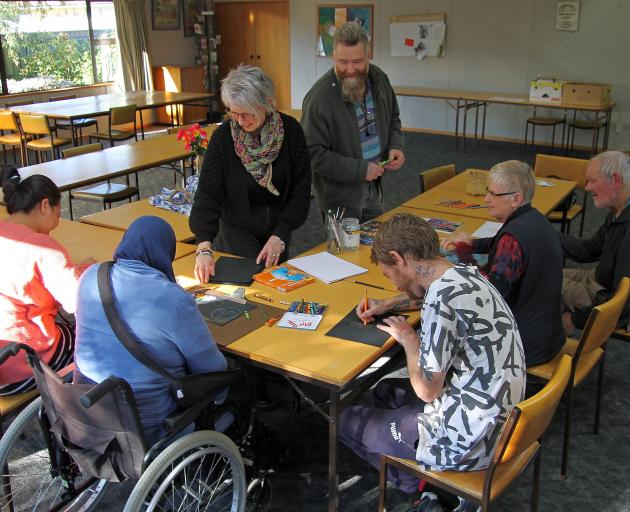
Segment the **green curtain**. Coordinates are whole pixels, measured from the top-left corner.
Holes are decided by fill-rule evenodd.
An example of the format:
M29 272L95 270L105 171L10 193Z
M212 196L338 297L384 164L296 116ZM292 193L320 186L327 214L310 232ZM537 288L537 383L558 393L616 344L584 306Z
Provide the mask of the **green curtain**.
M121 56L125 91L148 90L153 90L152 70L149 56L147 30L145 15L145 0L113 0L114 5Z

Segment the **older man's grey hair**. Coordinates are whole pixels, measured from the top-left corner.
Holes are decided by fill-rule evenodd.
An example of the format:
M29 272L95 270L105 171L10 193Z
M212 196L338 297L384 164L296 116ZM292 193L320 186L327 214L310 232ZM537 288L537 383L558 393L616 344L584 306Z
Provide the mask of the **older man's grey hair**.
M511 192L519 192L523 197L523 204L528 204L532 201L535 191L535 183L534 174L531 167L525 162L514 160L509 160L495 165L491 168L489 178L494 182L502 185Z
M345 23L335 31L333 42L333 48L336 48L339 43L343 44L345 46L354 46L361 43L367 53L368 43L369 42L366 30L358 23L354 21Z
M614 174L618 174L626 187L630 186L630 156L620 151L607 151L593 157L592 161L599 163L599 170L600 174L611 182Z
M221 99L224 105L229 106L236 106L245 110L249 113L254 113L261 108L268 112L275 110L275 89L272 79L263 71L258 67L247 65L241 65L231 70L221 82Z

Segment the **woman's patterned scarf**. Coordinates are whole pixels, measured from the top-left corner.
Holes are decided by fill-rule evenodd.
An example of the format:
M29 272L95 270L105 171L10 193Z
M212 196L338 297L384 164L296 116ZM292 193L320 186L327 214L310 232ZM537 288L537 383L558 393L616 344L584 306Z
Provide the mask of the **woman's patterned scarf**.
M265 188L275 196L280 196L279 192L272 183L272 163L278 156L284 137L284 130L282 121L278 112L268 113L258 135L251 134L242 129L237 121L231 121L231 132L236 153L242 162L245 168L252 176L259 185Z

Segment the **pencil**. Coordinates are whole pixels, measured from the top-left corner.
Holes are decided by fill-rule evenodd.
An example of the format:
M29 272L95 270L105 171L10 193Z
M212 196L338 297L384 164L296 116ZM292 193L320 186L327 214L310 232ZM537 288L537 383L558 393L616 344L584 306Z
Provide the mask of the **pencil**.
M370 287L378 289L385 290L385 288L380 286L364 282L356 280L352 280L353 283Z
M364 303L364 314L368 309L368 296L367 289L365 290ZM365 325L367 325L367 321L365 318L363 321L364 326Z

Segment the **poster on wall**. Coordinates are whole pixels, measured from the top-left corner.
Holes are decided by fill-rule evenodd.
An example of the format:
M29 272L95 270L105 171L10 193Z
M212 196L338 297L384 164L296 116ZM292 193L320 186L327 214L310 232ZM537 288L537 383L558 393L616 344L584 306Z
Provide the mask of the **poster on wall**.
M372 59L373 23L373 5L358 5L351 4L347 5L321 5L317 6L318 15L317 40L317 46L316 55L320 57L331 57L333 53L333 41L334 35L338 27L349 21L355 21L361 25L366 30L369 42L368 49L368 56Z
M178 30L180 27L180 4L179 0L152 0L151 4L152 8L152 26L153 30Z
M572 0L570 1L564 0L562 1L558 1L556 5L556 19L555 26L556 30L567 31L578 31L579 24L580 0Z
M201 35L201 26L199 22L200 21L201 13L205 8L205 0L182 0L182 4L184 36L187 37L191 37L196 34ZM197 32L197 27L199 28L199 32Z
M444 15L419 15L417 16L402 16L390 18L391 55L395 57L404 56L415 56L419 61L428 56L441 58L444 54L444 46L446 27Z

